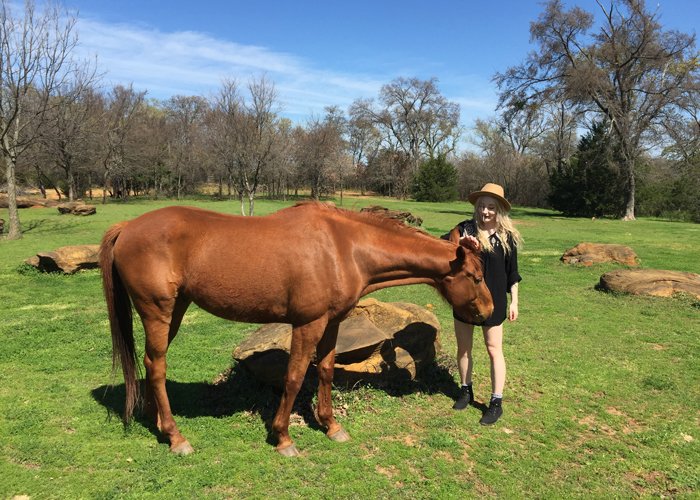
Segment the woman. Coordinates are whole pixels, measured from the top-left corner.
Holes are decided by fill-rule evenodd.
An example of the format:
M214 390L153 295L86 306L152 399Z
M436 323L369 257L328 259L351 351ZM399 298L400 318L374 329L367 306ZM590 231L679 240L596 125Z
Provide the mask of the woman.
M469 194L468 199L475 207L473 218L462 222L457 226L462 237L471 239L481 251L485 281L491 293L494 305L493 314L486 320L478 325L482 327L483 334L490 360L492 393L488 408L480 420L481 425L492 425L502 416L502 398L505 381L506 369L502 346L503 334L503 323L507 317L511 321L518 319L518 284L522 279L518 272L517 253L518 246L522 244L521 237L508 215L511 205L505 198L503 189L499 184L487 183L481 190ZM461 411L474 401L472 385L472 353L474 325L454 314L454 321L457 344L457 361L461 384L459 396L452 407ZM507 309L507 293L511 294L510 305Z

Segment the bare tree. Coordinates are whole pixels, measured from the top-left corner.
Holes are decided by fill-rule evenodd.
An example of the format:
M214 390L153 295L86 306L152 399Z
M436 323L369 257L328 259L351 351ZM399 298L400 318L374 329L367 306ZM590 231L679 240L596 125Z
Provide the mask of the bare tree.
M410 176L415 175L422 160L454 152L461 131L459 127L459 105L446 100L437 87L437 79L433 78L425 81L415 78L399 78L382 87L379 98L382 104L377 108L371 100L358 100L353 103L349 113L352 119L370 123L380 132L382 139L382 148L399 154L394 156L402 161L408 159L410 167L405 173ZM408 184L407 179L402 179L394 184ZM405 171L398 167L395 171Z
M169 131L167 114L158 103L144 103L134 122L131 135L134 139L128 143L133 150L131 155L134 168L131 177L137 176L139 180L138 186L147 191L152 184L153 188L153 196L156 200L163 193L171 194L171 176L167 166L168 160Z
M689 82L683 93L680 109L667 109L663 117L663 133L669 137L671 142L665 151L667 155L685 164L700 163L700 77Z
M8 188L9 225L7 239L21 239L21 228L16 199L17 194L16 169L18 157L37 141L45 122L47 111L52 105L51 97L71 80L75 71L80 65L71 58L71 54L77 43L77 36L74 32L76 20L70 16L64 17L58 7L48 4L39 13L32 0L26 0L22 16L13 15L10 0L0 0L0 121L0 149L4 163Z
M180 199L186 186L186 177L189 172L190 184L195 180L193 170L197 161L202 125L208 110L208 103L204 98L196 96L174 96L166 102L167 119L171 132L169 139L169 159L175 182L175 191L177 199Z
M244 104L244 112L237 121L236 131L237 141L236 153L238 170L237 174L239 187L242 213L246 215L243 209L243 196L247 196L248 204L248 215L253 215L255 197L261 181L267 168L271 166L279 150L276 146L278 140L277 127L277 109L278 105L277 94L274 84L264 77L251 80L248 85L250 101Z
M295 163L293 151L293 132L294 128L291 121L287 118L282 118L277 121L276 129L275 154L274 152L275 161L271 163L270 168L267 170L266 181L268 185L268 193L274 197L285 199L290 187L293 175Z
M560 0L550 0L538 20L531 25L531 37L539 46L539 50L531 53L524 63L494 77L501 91L500 103L563 101L575 102L583 111L603 115L608 121L622 152L622 168L627 178L625 219L634 219L635 193L635 164L649 143L653 129L660 125L659 120L666 108L678 106L685 83L700 71L696 62L695 37L674 31L663 31L658 21L658 14L647 11L644 0L618 0L605 4L597 0L603 18L598 32L588 35L594 20L593 15L577 7L565 11Z
M548 178L555 170L560 172L568 162L576 148L577 132L577 127L579 123L579 118L574 108L565 101L561 101L549 106L548 121L548 126L540 144L535 146L535 151L545 162L546 171Z
M103 192L102 203L106 204L106 197L110 180L114 181L120 175L124 175L127 156L130 150L129 141L134 129L137 115L144 102L145 92L136 92L131 85L127 87L116 85L108 96L105 104L100 127L101 135L99 155L101 159L103 180Z
M366 173L367 167L376 157L379 151L381 143L381 135L377 127L364 114L362 108L356 109L354 103L349 110L350 117L348 123L348 146L351 156L353 166L355 170L356 181L360 189L362 195L364 195L367 185Z
M62 172L65 183L69 201L74 201L77 196L82 193L78 186L78 175L81 170L87 168L94 156L93 146L99 128L97 123L98 109L101 105L101 101L92 87L80 78L71 83L66 87L58 90L57 95L52 98L52 108L47 114L47 125L41 137L41 145L48 162L54 164ZM85 76L91 78L89 74Z
M342 169L344 162L343 154L345 147L343 136L344 122L343 118L339 115L337 107L328 107L324 119L313 118L304 130L297 133L296 148L296 158L305 182L311 187L311 198L317 199L324 194L331 193L334 178Z
M238 85L235 80L225 80L221 88L212 101L207 119L208 132L214 158L218 166L219 190L219 195L223 196L223 183L225 180L227 187L227 196L231 196L235 180L237 161L236 157L238 145L237 131L243 112L243 102L239 92ZM238 192L240 200L243 196L243 192Z

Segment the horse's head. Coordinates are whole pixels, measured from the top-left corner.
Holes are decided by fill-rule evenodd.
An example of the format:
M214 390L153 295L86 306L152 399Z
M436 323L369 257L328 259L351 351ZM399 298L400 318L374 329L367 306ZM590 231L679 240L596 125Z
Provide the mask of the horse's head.
M455 259L450 262L451 271L438 285L440 292L453 307L458 316L475 323L480 323L487 319L493 312L493 305L492 298L483 278L482 263L476 247L466 239L460 241L459 233L456 227L450 234L450 240L457 245Z

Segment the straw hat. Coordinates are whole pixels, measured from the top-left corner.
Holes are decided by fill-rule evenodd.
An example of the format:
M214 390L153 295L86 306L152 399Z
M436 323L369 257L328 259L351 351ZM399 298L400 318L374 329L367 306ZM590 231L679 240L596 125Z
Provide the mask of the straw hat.
M501 202L506 211L510 211L511 207L510 203L505 199L504 195L504 191L503 187L497 184L493 183L486 183L480 191L473 192L468 195L468 200L475 206L479 197L484 196L490 196L496 199Z

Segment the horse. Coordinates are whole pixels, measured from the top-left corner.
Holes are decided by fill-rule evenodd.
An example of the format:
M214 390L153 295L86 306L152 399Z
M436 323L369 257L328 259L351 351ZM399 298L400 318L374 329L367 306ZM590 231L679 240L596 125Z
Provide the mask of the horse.
M173 417L166 389L166 355L190 303L224 319L253 323L285 323L293 325L291 348L281 399L270 429L280 454L291 457L300 454L289 434L290 413L315 349L318 374L317 418L331 440L343 442L351 437L334 418L331 397L338 325L364 295L386 287L424 283L434 286L460 316L478 323L491 315L493 304L483 278L481 262L477 250L454 229L446 241L391 219L364 212L356 212L318 203L301 203L265 216L235 216L186 206L172 206L148 212L130 221L115 224L107 230L101 242L99 260L111 331L113 370L122 369L126 389L124 420L128 424L136 407L143 401L145 411L168 442L173 453L185 455L195 450L180 432ZM131 306L139 314L145 333L145 395L139 391Z

